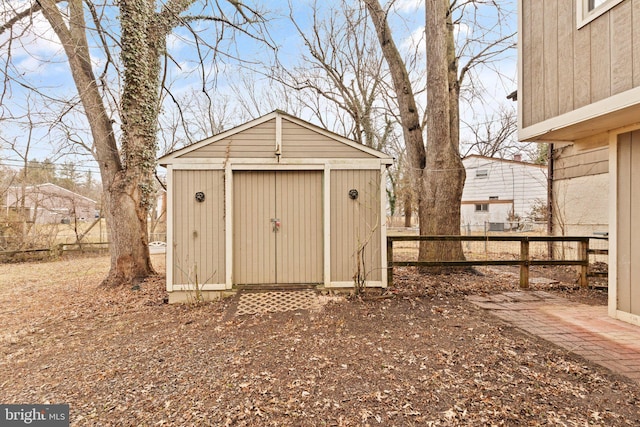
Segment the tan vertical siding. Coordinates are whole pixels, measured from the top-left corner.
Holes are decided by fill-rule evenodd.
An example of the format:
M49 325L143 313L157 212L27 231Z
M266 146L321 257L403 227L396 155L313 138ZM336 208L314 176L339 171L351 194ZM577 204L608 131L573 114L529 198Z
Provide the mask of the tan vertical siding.
M533 123L539 122L545 119L544 110L545 101L544 96L544 62L545 58L544 53L544 1L535 1L531 3L531 24L532 28L531 39L531 43L536 46L540 46L540 49L531 50L531 59L532 101L532 110L531 114Z
M608 15L604 15L601 19L596 19L589 24L591 28L591 102L595 102L610 96L611 92L611 61L610 52L611 48L610 31L610 20Z
M574 108L578 108L587 105L591 102L591 84L590 79L591 49L591 26L585 26L578 31L574 32L574 81L572 86L568 86L573 89L574 104ZM575 29L573 22L568 25Z
M233 221L234 237L234 258L233 280L235 284L280 284L319 283L323 281L322 171L240 171L234 173L234 217ZM278 231L274 232L272 219L278 219L281 225Z
M234 214L233 223L233 280L235 284L263 284L276 282L276 269L275 234L272 230L271 218L275 218L275 172L247 171L234 172L233 183L233 210Z
M576 22L575 11L575 1L571 2L561 1L558 4L558 17L557 21L558 37L558 91L561 88L572 88L574 81L574 63L573 59L574 53L573 26L563 24L567 22ZM565 96L558 96L559 100L558 114L562 114L574 110L574 94L573 90L565 90ZM553 97L558 95L549 95Z
M633 314L640 315L640 270L640 264L631 262L640 255L640 228L636 223L640 215L640 198L637 193L640 186L640 150L638 146L640 142L640 131L632 132L618 136L618 180L617 257L617 290L618 310Z
M625 134L618 137L617 174L618 174L617 199L618 204L617 209L618 214L617 223L617 288L618 310L626 312L630 312L631 256L631 242L632 238L631 233L633 229L630 215L631 211L631 147L629 134Z
M639 147L640 143L640 131L636 131L630 134L632 151L631 156L631 210L629 216L631 220L631 250L630 260L637 260L640 255L640 227L638 227L638 218L640 218L640 151ZM640 316L640 263L632 261L631 266L630 313Z
M330 209L331 233L331 281L352 281L356 270L356 259L358 248L366 241L365 257L366 279L374 281L381 280L381 276L380 217L380 172L375 170L333 170L331 174L331 194ZM358 189L359 195L357 200L350 199L348 193L350 189Z
M633 36L632 43L633 47L633 51L632 55L633 61L632 67L633 71L633 87L637 87L640 86L640 24L633 24L640 22L640 0L633 0L632 5L632 20L631 20L633 27L632 32Z
M637 148L640 143L640 131L632 132L630 137L631 141L631 212L628 214L631 219L631 254L630 259L636 261L640 256L640 227L638 227L638 218L640 218L640 149ZM640 286L637 285L640 283L640 263L636 262L631 262L631 281L630 300L629 307L632 314L640 315Z
M629 65L629 58L632 58L633 25L632 24L632 3L628 2L622 4L611 11L611 95L616 94L633 88L633 67Z
M322 171L284 171L276 173L276 215L281 221L281 226L276 239L276 268L277 282L285 284L308 283L321 283L323 279L323 232L322 209Z
M640 86L640 15L640 0L630 0L624 1L579 29L576 26L576 0L556 0L534 1L522 0L520 13L522 17L521 40L523 76L521 102L523 125L526 127L607 98L615 94Z
M225 278L224 217L224 180L222 171L209 171L179 170L174 172L173 183L174 187L173 224L174 231L173 284L183 284L223 283ZM195 192L205 192L205 201L200 203L195 200Z
M559 12L558 7L558 1L552 1L538 2L544 5L544 22L543 26L544 40L544 58L543 62L544 76L544 80L543 84L544 90L544 117L557 116L559 101L557 94L559 89L558 84L559 65L558 58L558 16Z
M532 89L532 77L531 56L528 50L525 50L525 54L521 55L522 63L522 76L521 89L523 93L519 94L518 98L521 103L522 126L526 127L533 124L532 115L532 103L534 96ZM520 29L519 38L520 46L526 48L531 46L531 34L533 30L532 25L526 25ZM522 22L531 23L531 6L532 2L526 1L522 1L520 12L522 15Z

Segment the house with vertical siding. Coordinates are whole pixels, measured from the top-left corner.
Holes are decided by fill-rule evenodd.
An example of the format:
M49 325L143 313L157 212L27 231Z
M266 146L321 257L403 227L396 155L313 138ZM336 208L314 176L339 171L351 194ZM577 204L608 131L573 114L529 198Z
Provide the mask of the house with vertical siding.
M575 153L586 153L602 148L607 148L609 187L608 197L609 267L609 314L613 317L640 325L640 228L635 223L640 213L640 0L560 0L548 2L519 0L519 84L518 91L520 140L572 145ZM599 192L593 191L583 196L588 200L597 200ZM588 156L578 161L575 170L580 169Z
M523 162L519 156L511 160L475 155L469 155L462 160L466 171L466 178L461 201L461 227L469 232L488 231L502 231L516 229L520 227L524 221L531 222L530 216L535 208L539 206L546 206L547 200L547 166Z
M274 112L166 155L158 160L167 170L167 288L170 303L186 301L195 290L207 298L215 298L243 287L292 288L302 285L328 289L353 287L356 282L369 287L386 287L386 173L392 159L387 155L342 137L281 111Z

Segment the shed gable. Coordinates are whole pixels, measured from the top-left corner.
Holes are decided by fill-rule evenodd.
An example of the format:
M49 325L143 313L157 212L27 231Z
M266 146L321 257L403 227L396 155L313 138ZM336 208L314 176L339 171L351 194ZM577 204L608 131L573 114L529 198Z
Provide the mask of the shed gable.
M306 158L321 159L375 159L387 157L381 153L351 141L296 118L278 113L273 114L207 139L168 155L159 160L162 164L165 159L224 159L235 158L274 159L278 151L281 159L302 159Z
M304 158L308 157L317 158L375 158L375 156L339 141L326 135L283 118L282 123L282 156L288 158Z
M272 158L274 155L276 135L276 120L275 118L231 135L214 141L201 147L178 156L178 158L261 158L265 157Z

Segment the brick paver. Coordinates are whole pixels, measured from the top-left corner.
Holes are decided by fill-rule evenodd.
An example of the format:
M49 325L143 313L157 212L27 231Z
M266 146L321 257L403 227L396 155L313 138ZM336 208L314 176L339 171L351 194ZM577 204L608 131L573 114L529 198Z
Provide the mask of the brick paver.
M487 310L496 316L517 327L542 338L619 374L640 382L640 327L608 317L606 306L593 306L575 303L541 291L522 291L483 296L469 296L469 300L479 307Z

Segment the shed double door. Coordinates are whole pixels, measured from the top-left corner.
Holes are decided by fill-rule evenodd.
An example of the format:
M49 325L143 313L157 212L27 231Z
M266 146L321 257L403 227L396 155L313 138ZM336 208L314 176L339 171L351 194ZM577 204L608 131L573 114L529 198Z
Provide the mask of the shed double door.
M321 283L323 278L322 175L322 171L235 171L233 177L233 280L235 284L306 284Z

